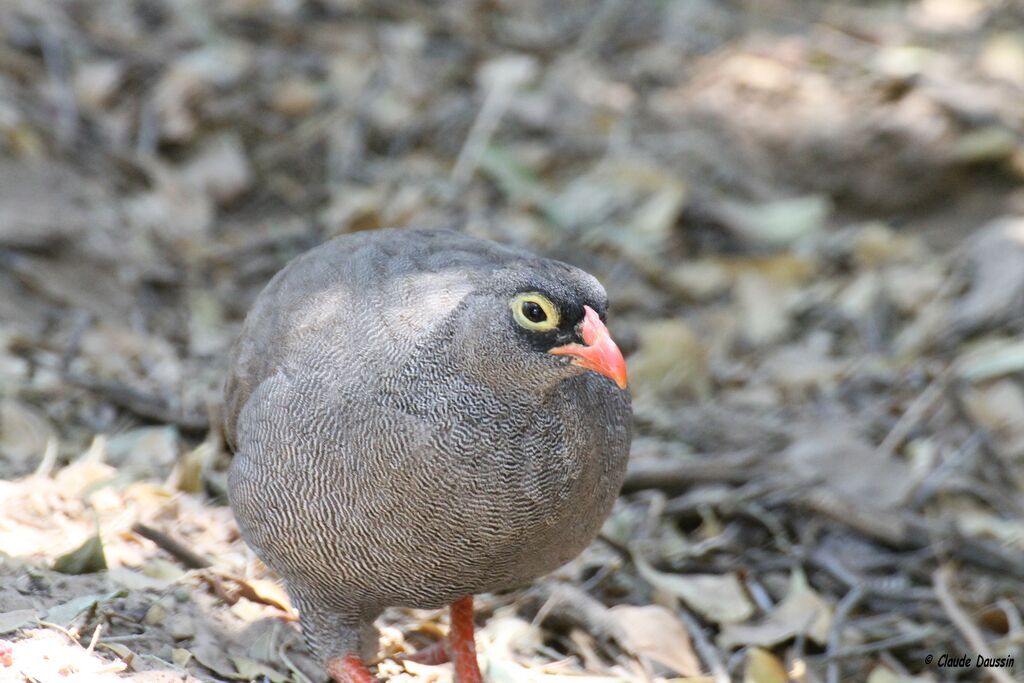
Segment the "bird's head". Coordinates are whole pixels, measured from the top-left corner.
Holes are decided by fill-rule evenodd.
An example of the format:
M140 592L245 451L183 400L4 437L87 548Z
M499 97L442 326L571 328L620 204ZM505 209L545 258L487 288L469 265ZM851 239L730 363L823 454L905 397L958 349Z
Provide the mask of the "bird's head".
M465 299L457 314L459 326L467 333L462 338L472 340L469 354L472 363L491 366L493 376L500 376L504 381L552 383L587 372L594 372L607 378L622 390L627 386L625 362L606 325L608 302L605 290L595 278L584 271L560 262L546 259L533 259L494 272L486 283Z

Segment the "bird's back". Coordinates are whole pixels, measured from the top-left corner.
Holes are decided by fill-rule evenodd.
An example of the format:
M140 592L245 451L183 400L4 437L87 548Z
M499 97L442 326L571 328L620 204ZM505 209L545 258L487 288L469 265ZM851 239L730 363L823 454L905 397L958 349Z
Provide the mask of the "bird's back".
M232 350L225 388L225 433L230 445L236 446L238 416L256 387L276 372L326 372L338 383L362 383L380 374L414 351L416 341L429 332L439 319L494 270L531 257L528 253L451 231L388 229L347 235L327 242L293 260L270 281L255 303Z

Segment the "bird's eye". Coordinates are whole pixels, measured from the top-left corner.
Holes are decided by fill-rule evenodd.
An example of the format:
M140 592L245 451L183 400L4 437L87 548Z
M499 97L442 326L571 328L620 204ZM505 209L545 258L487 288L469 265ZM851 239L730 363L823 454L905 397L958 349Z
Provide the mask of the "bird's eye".
M529 330L538 331L549 331L557 327L559 320L559 314L553 303L546 297L538 293L525 293L515 296L511 302L511 306L514 318L519 325Z
M546 320L546 314L539 304L533 301L525 301L522 305L521 309L525 317L530 321L536 323L540 323Z

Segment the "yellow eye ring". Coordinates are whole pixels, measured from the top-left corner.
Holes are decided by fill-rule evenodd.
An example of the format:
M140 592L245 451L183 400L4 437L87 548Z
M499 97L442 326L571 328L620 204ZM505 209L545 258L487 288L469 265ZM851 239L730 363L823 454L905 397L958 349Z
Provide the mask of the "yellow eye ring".
M522 327L529 330L542 332L555 329L559 323L559 314L557 309L551 301L543 295L535 292L530 292L517 295L511 300L510 305L515 321Z

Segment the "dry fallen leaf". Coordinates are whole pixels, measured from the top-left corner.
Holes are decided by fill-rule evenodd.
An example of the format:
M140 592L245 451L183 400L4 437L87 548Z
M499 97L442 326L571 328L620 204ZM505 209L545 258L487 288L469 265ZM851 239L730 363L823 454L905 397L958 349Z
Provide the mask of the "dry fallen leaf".
M724 624L737 623L748 619L754 612L754 606L734 574L672 574L661 572L653 568L639 553L634 553L634 560L641 575L653 586L669 594L679 598L690 607L713 622Z
M166 590L175 581L159 578L155 578L146 574L122 567L113 567L108 570L107 575L113 582L128 590L135 591L159 591Z
M38 615L36 609L21 609L0 613L0 635L15 631L24 627L37 623L38 619Z
M102 541L98 534L89 538L79 547L55 559L53 566L53 570L66 574L82 574L98 572L107 568Z
M995 380L967 387L961 392L961 398L966 412L977 425L990 433L999 452L1007 457L1015 460L1024 457L1024 390L1016 379L1002 378Z
M260 680L272 683L284 683L289 680L287 675L268 665L240 655L231 655L230 658L235 667L237 672L232 678L248 681Z
M781 340L788 332L791 324L787 292L764 277L756 273L750 272L739 275L736 282L735 295L739 309L739 333L744 342L754 347L761 347Z
M640 349L629 358L629 378L636 391L657 398L683 397L700 399L705 398L710 390L710 376L706 351L698 337L686 322L676 319L649 322L639 329Z
M41 460L49 442L56 439L56 433L45 414L34 407L15 399L5 398L0 401L0 463L4 463L4 478L13 478L14 475L27 473L36 467Z
M816 643L823 644L827 641L832 621L832 609L828 602L810 587L802 573L796 572L792 575L789 593L766 618L754 624L725 624L718 639L720 646L728 649L745 645L771 647L803 633Z
M109 593L78 596L51 608L46 612L45 620L62 626L68 626L78 615L87 610L92 609L95 605L109 601L123 594L120 590Z
M185 164L181 171L183 181L193 187L208 194L218 204L228 204L237 198L250 187L253 180L253 172L240 137L234 134L220 134L204 142L196 155Z
M936 679L932 675L914 676L905 675L896 673L886 666L876 666L871 672L868 677L866 683L934 683Z
M219 575L221 579L238 587L238 594L251 601L274 607L291 615L296 614L286 591L278 582L267 579L245 578L227 575Z
M831 203L827 197L819 195L808 196L777 200L759 204L748 204L735 201L726 202L719 209L729 228L746 241L754 245L785 246L813 235L823 230L831 212Z
M1013 339L990 339L973 345L957 358L955 365L957 376L970 382L981 382L1013 374L1024 372L1024 342Z
M790 679L783 663L770 652L761 648L755 647L748 650L744 670L743 683L788 683Z
M875 447L854 431L846 422L835 420L822 425L818 424L811 427L785 451L785 461L794 478L812 485L818 483L835 495L857 503L891 510L907 498L914 481L909 477L910 467L905 460L890 455Z
M1014 217L1005 217L993 221L980 229L972 236L968 245L969 273L971 284L969 291L952 309L949 323L956 333L964 335L993 326L1014 318L1019 318L1024 310L1024 227L1024 218Z
M635 655L647 657L684 676L698 676L701 672L698 660L693 650L689 635L683 625L674 614L666 608L656 605L638 607L626 605L617 605L608 612L625 634L628 646Z

